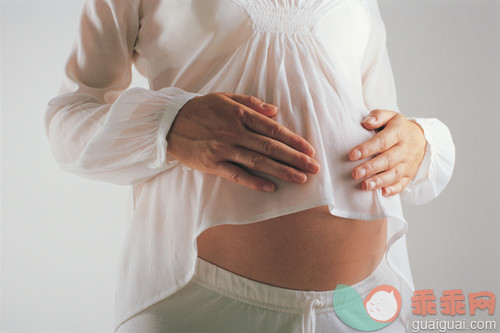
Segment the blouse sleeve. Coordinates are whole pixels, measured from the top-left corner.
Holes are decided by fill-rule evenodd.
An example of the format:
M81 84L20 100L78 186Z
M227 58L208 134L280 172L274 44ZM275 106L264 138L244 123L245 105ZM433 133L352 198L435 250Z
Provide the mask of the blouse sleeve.
M407 203L414 204L422 204L427 202L438 196L448 183L451 178L453 172L455 160L455 149L450 132L446 125L434 118L408 118L415 122L423 129L427 144L425 155L415 177L400 195L402 200Z
M449 182L453 171L455 159L455 149L450 132L446 125L437 119L409 118L417 123L423 129L427 144L425 155L416 176L401 195L401 199L405 202L415 204L423 204L437 197ZM386 46L386 30L379 11L377 0L363 0L365 6L370 17L371 31L362 67L363 92L365 104L369 110L378 109L392 110L400 112L397 102L394 78Z
M164 171L178 162L167 161L166 151L167 145L166 136L179 109L190 99L197 95L170 86L157 91L139 88L127 89L131 81L131 68L133 61L133 50L139 27L139 14L138 5L126 0L88 0L85 4L81 19L79 34L66 66L63 84L59 96L51 100L46 111L46 128L51 149L57 161L63 169L90 178L121 184L133 184L142 182Z

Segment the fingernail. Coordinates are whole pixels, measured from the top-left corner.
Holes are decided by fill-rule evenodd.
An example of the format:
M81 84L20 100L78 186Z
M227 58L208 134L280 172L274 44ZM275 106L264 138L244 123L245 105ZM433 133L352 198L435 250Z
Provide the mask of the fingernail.
M392 192L391 188L384 188L384 196L390 196Z
M274 185L270 184L266 184L263 186L263 190L267 192L274 192L275 188Z
M316 173L320 168L320 167L319 163L315 162L316 161L312 161L308 163L307 170L310 173Z
M367 172L366 169L362 168L358 170L357 169L356 175L358 180L359 179L365 177Z
M267 110L275 109L276 107L273 105L265 103L263 103L261 107Z
M362 121L369 124L372 124L376 122L376 118L372 116L369 116L367 117Z
M356 151L355 149L351 155L351 159L353 160L357 160L360 159L362 155L360 150L356 149Z
M307 176L305 174L299 173L295 173L292 177L293 181L297 183L303 183L307 180Z
M376 185L375 181L369 181L368 183L367 181L366 188L367 190L371 190L375 188L376 186Z

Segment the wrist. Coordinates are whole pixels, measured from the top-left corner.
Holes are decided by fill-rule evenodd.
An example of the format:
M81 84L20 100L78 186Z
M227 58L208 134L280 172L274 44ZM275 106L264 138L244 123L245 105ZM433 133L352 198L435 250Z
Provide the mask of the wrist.
M412 135L415 147L415 150L417 154L417 156L416 160L418 161L417 170L421 165L424 158L427 146L427 142L425 136L424 130L423 129L417 122L413 120L409 120L412 130Z

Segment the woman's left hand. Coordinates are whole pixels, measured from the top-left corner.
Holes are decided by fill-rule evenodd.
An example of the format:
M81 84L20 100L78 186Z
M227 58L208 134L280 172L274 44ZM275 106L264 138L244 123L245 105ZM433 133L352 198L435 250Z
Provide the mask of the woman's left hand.
M384 110L373 110L361 123L366 130L380 130L372 138L353 148L349 153L348 157L351 161L355 161L370 157L373 157L353 169L352 176L355 180L363 179L361 186L363 190L373 190L381 188L383 196L390 196L402 192L416 174L424 156L427 143L422 130L415 122L409 120L403 115L396 112Z

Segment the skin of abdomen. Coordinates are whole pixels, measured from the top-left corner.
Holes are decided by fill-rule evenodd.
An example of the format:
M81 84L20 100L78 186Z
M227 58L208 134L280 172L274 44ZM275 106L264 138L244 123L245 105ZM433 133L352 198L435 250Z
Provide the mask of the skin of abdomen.
M323 291L332 290L340 283L350 285L357 283L367 277L377 266L385 252L387 219L373 220L357 220L341 218L330 214L326 206L322 206L256 223L240 225L220 225L204 231L198 238L198 255L205 260L234 273L267 284L290 289Z

